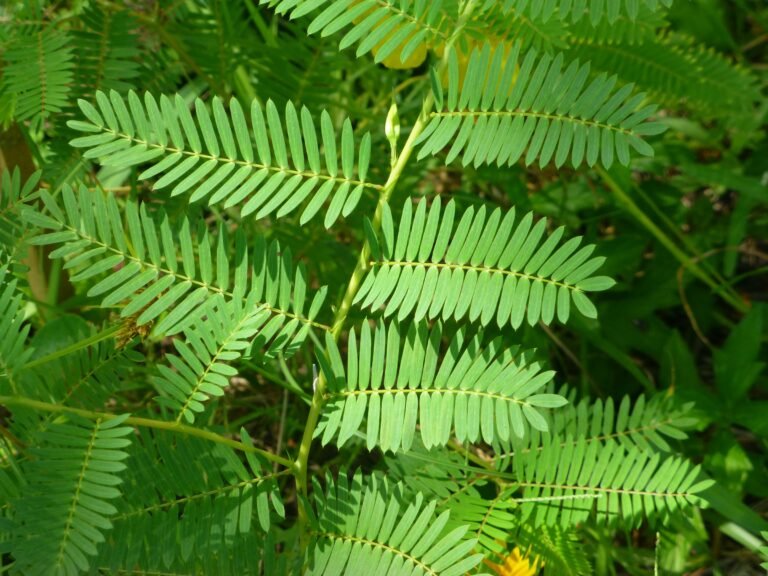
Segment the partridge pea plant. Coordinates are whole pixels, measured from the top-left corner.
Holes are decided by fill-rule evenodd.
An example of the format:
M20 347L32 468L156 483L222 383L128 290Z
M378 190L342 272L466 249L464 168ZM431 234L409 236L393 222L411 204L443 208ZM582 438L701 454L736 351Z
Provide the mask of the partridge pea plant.
M622 271L620 254L602 237L611 235L529 200L525 189L595 185L733 314L749 307L718 271L650 219L632 197L633 171L654 170L656 148L682 96L691 117L717 120L745 143L759 90L749 71L667 29L671 0L442 0L202 0L138 2L90 1L9 3L0 13L10 24L0 37L0 114L7 126L0 157L0 456L0 547L3 571L12 574L385 574L456 576L500 571L515 549L517 567L554 574L612 573L613 560L591 558L612 539L635 533L637 570L658 567L660 548L653 536L700 514L718 488L681 443L701 420L688 398L649 381L618 344L600 340L601 302ZM575 336L604 347L604 357L624 365L645 389L591 387L588 371L568 349ZM565 350L580 368L563 377L550 369L553 349ZM610 59L619 50L663 54L656 64ZM712 77L686 77L692 66L711 67Z

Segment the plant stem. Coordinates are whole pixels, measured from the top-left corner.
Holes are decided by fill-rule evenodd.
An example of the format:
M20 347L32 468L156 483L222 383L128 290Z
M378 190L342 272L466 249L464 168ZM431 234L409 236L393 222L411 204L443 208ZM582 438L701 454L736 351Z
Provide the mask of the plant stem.
M307 490L307 477L308 459L313 437L325 400L325 391L326 383L322 371L316 381L309 413L294 468L298 493L306 495ZM426 100L420 116L414 125L384 187L380 192L379 199L372 223L374 233L380 229L384 205L391 195L413 151L415 141L424 128L428 113L434 103L430 93ZM370 246L366 238L342 301L335 314L331 332L334 340L338 341L356 294L369 265ZM299 510L301 521L305 520L305 512L300 505Z
M168 31L165 23L157 20L155 15L150 16L138 10L132 10L131 13L136 19L146 26L154 31L162 42L170 47L178 54L179 58L219 95L223 97L227 95L225 88L217 79L206 73L173 34ZM106 0L108 5L117 11L125 7L109 0Z
M614 195L642 225L687 269L694 275L714 290L716 294L740 312L747 312L749 307L746 303L728 291L724 291L721 286L708 275L685 251L681 250L675 242L657 226L611 176L607 171L597 166L597 171L607 186Z
M138 427L142 427L168 431L196 437L222 444L241 451L259 454L269 460L288 468L294 466L291 461L269 452L223 436L217 433L174 422L132 416L125 420L126 424ZM65 413L74 414L92 420L100 419L109 420L119 416L115 414L107 413L68 407L63 405L44 402L20 396L0 396L0 405L13 405L25 407L40 411Z
M425 99L420 114L413 126L405 143L393 165L386 183L379 193L379 200L371 223L374 234L379 232L385 205L391 196L414 150L416 141L428 123L430 113L434 105L434 97L430 90ZM314 385L314 392L310 409L299 450L294 466L297 491L299 495L307 496L308 461L315 430L325 402L326 381L321 371ZM370 245L366 237L356 265L350 279L344 296L335 314L330 333L335 341L339 340L353 302L365 274L369 268ZM453 44L468 21L478 0L468 0L464 5L456 27L446 44L439 66L438 78L442 76L443 71L447 68L447 56ZM300 532L304 538L307 515L299 498L299 518Z
M280 419L279 426L277 442L276 451L279 454L282 450L283 439L285 431L285 424L287 416L288 398L288 391L284 389L283 394L282 406ZM276 471L277 464L275 462L273 471L277 472Z
M58 301L62 267L62 259L55 259L51 264L48 278L47 297L46 301L50 307L55 307Z
M270 382L279 386L298 396L304 402L308 405L310 404L310 395L294 382L282 379L279 374L271 372L258 364L247 360L242 363L245 366L261 375Z
M421 113L413 127L405 144L392 169L385 185L380 191L379 198L372 222L373 231L378 232L380 228L384 205L390 197L413 151L415 141L424 129L428 115L434 102L431 92L425 100ZM296 461L294 467L298 491L306 496L308 459L314 432L325 401L324 397L326 383L322 372L316 382L310 410ZM366 238L342 301L335 314L331 332L334 340L338 341L360 284L369 266L370 245ZM300 508L300 515L304 517L304 511Z
M27 369L56 360L58 358L68 355L81 349L87 348L97 343L110 338L120 331L121 326L118 324L104 330L64 348L58 350L52 353L37 359L31 361L21 367L21 370Z
M384 206L388 201L413 151L416 138L420 135L426 125L428 114L433 105L433 98L431 93L426 99L421 113L410 133L384 187L381 191L372 222L373 231L378 232L381 227ZM366 238L361 251L356 266L349 281L346 292L338 309L333 322L331 332L335 340L338 341L353 301L359 289L361 281L369 268L370 245Z

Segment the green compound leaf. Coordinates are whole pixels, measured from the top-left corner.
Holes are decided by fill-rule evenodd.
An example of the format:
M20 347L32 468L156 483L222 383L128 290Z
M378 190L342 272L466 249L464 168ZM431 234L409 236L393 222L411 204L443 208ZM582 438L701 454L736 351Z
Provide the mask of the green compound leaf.
M130 200L125 206L126 222L124 226L116 200L112 194L93 194L83 187L76 193L66 185L61 193L66 215L46 191L41 192L44 203L57 221L28 206L22 215L30 222L55 231L36 235L28 241L34 245L61 244L50 256L63 259L73 282L88 280L92 283L86 295L100 298L104 308L122 304L120 315L124 318L134 317L137 326L154 323L155 334L177 334L207 313L208 306L221 307L219 296L228 301L247 301L251 312L257 308L268 314L268 322L260 334L271 334L274 340L260 338L269 355L281 350L294 350L306 337L311 326L326 328L313 321L325 297L325 288L314 295L308 314L304 311L306 300L306 271L303 266L293 267L291 250L281 250L278 242L267 243L261 235L252 240L253 248L249 251L243 232L236 232L232 248L226 229L222 225L214 237L204 230L197 235L197 250L193 249L189 221L183 217L176 232L171 226L165 213L159 211L160 224L148 213L146 204L137 205Z
M655 112L656 107L644 105L644 94L632 95L632 84L614 91L617 79L602 74L590 81L590 65L573 61L566 68L563 54L552 55L545 53L540 56L535 49L522 54L520 42L510 46L502 44L492 48L489 43L473 50L464 76L460 80L458 56L455 50L450 52L448 81L446 107L430 113L430 120L416 142L421 145L419 158L437 154L448 147L448 164L461 154L463 166L493 164L511 166L523 158L527 167L536 162L541 168L552 162L559 168L569 159L574 168L585 162L592 167L599 161L604 167L610 167L616 159L625 166L630 162L630 147L645 156L653 156L653 150L641 137L660 133L665 129L662 124L644 121Z
M327 112L322 114L322 140L325 164L320 161L315 123L307 109L302 107L300 123L294 104L287 102L284 119L271 99L264 108L256 99L252 102L250 112L252 131L238 100L231 100L228 111L219 97L213 99L210 113L205 103L197 98L193 115L184 100L177 94L174 100L162 95L159 104L151 94L145 93L144 104L133 91L128 94L130 112L122 96L111 90L109 99L102 91L96 94L101 114L86 101L80 100L79 105L88 122L70 121L69 126L88 135L73 139L71 145L85 150L84 157L96 159L104 166L127 167L149 164L139 175L140 179L156 179L154 190L168 189L171 196L189 194L189 203L206 199L208 205L239 206L241 215L261 218L274 214L278 217L286 216L305 203L300 222L305 223L318 213L330 196L331 205L325 219L326 228L334 224L343 207L346 216L355 208L364 189L379 189L378 185L365 181L370 153L371 137L363 137L358 149L349 119L344 125L341 140L343 174L338 174L337 137ZM355 171L356 162L361 165L360 174ZM329 216L335 204L340 208Z
M337 445L342 446L361 429L366 429L366 443L369 450L377 446L386 451L409 451L418 432L425 447L445 446L452 437L462 442L508 443L514 437L530 437L530 429L548 431L548 422L539 410L562 407L568 401L558 394L537 394L553 377L554 371L543 371L540 364L532 360L532 352L521 352L518 347L506 348L499 337L484 345L482 333L470 338L465 330L458 331L444 348L441 344L443 329L439 322L430 330L425 322L407 326L379 321L373 332L366 321L360 326L359 337L354 329L350 332L346 370L335 342L329 335L326 342L327 356L320 355L318 359L327 381L328 401L318 430L324 444L337 436Z
M15 504L16 516L20 521L13 548L16 565L25 574L75 574L90 570L90 558L98 554L98 549L105 540L105 533L113 527L109 519L118 511L115 505L121 496L120 487L128 453L122 450L130 445L133 428L120 426L126 416L91 422L72 417L69 422L52 424L41 435L39 446L33 448L36 458L25 462L25 475L31 480L24 488L20 500ZM62 482L62 478L69 478L71 482Z
M598 312L585 292L609 289L614 283L613 279L592 275L604 262L604 257L592 257L593 245L580 246L580 236L560 244L564 231L562 226L545 238L546 219L535 222L530 212L517 221L515 209L503 213L498 207L488 216L485 205L476 210L472 207L457 216L453 200L443 210L439 196L427 210L427 200L421 199L414 212L411 201L405 203L396 240L389 207L385 208L382 230L384 241L372 252L382 257L373 261L355 300L362 308L378 309L385 304L384 317L396 316L400 321L412 316L416 320L437 318L476 321L485 326L495 320L499 327L511 324L516 329L526 320L531 326L540 321L549 325L556 316L561 323L568 320L572 303L585 316L595 318Z
M418 494L409 502L405 500L402 487L374 477L364 478L359 473L349 479L341 473L336 481L328 475L326 490L316 485L314 495L314 514L310 517L311 539L306 555L307 574L317 575L358 574L366 572L408 576L415 573L445 576L461 576L482 562L483 554L471 554L476 543L474 539L463 539L468 527L462 526L449 531L444 530L451 513L435 514L436 501L425 502L423 495Z

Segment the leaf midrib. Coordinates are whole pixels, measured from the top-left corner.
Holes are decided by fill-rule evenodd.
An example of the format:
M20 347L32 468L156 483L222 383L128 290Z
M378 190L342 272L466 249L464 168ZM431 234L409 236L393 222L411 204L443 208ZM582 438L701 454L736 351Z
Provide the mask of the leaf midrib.
M404 393L427 394L436 393L485 397L497 400L512 402L522 405L528 405L535 406L521 399L515 397L483 391L455 388L456 389L440 388L396 388L384 388L360 390L344 390L327 394L326 398L368 395L378 395L395 394L400 392Z
M573 285L528 273L491 267L462 264L428 262L413 262L389 260L387 261L369 261L369 267L397 266L402 267L417 267L421 266L425 268L446 268L451 270L458 269L480 273L499 274L527 279L531 281L539 281L544 283L566 288L576 292L584 292L575 285Z
M313 531L311 535L321 538L325 538L329 540L338 540L361 544L379 548L398 556L405 558L410 561L423 570L426 575L431 576L438 576L438 573L433 570L425 564L409 554L386 544L376 541L356 536L352 536L344 534L339 534L331 532L323 532Z
M158 271L158 278L163 274L172 276L178 280L189 282L194 285L204 288L210 292L218 293L225 297L234 298L234 293L203 282L180 273L172 271L150 262L141 259L126 253L95 238L85 233L79 229L67 224L63 224L62 228L72 231L80 237L87 240L93 244L104 248L109 251L121 256L128 261L137 263L144 268L150 268ZM330 331L330 326L324 325L287 311L273 307L265 303L258 303L256 307L267 310L273 314L284 316L326 331Z
M380 185L355 179L350 179L306 170L302 171L270 164L265 164L220 156L211 155L180 148L160 144L141 139L119 131L114 130L106 126L93 124L103 132L111 134L117 138L139 145L143 145L148 149L159 149L172 154L178 154L189 157L196 157L203 160L214 160L223 164L233 164L237 166L247 166L256 171L265 169L274 173L281 173L291 176L297 175L306 178L311 178L315 177L321 180L330 180L339 184L348 183L352 185L358 185L378 191L384 188ZM119 150L115 155L125 151ZM175 164L169 170L176 166Z
M549 120L583 125L587 127L595 127L604 130L608 130L624 134L630 136L637 136L632 129L625 128L588 119L574 117L566 114L561 115L557 114L523 110L461 110L447 111L433 112L429 115L433 118L438 117L503 117L507 116L514 117L528 117L541 118Z

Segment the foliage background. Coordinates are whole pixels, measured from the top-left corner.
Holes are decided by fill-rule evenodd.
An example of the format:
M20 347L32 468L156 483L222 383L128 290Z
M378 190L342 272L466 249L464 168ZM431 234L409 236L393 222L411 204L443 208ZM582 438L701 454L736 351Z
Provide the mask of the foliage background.
M463 207L487 204L543 215L596 243L607 262L602 272L619 283L595 300L600 320L574 317L569 325L540 329L523 325L513 336L524 348L535 348L580 397L616 399L663 392L680 402L695 401L693 430L679 448L718 483L706 495L711 508L656 531L647 528L619 531L595 524L577 532L596 573L643 574L656 563L663 574L757 574L759 536L768 515L768 388L765 382L768 250L768 145L764 91L768 78L768 8L758 0L680 0L634 39L601 43L590 41L590 35L621 32L575 25L563 32L554 21L535 29L498 30L546 50L548 42L640 86L665 106L659 117L669 130L652 140L655 157L635 159L630 170L577 170L518 165L507 168L448 165L432 157L410 166L400 181L391 204L400 206L407 197L446 195ZM96 167L66 143L76 135L65 123L79 114L74 101L100 90L132 88L206 99L273 100L281 111L288 100L316 111L326 107L332 118L353 117L356 133L372 132L371 179L382 182L390 165L383 125L392 101L396 100L405 135L417 115L430 81L426 64L399 71L356 56L353 49L338 52L335 37L306 36L307 20L289 21L255 2L144 0L72 2L9 2L0 7L0 51L3 61L0 100L0 168L19 166L25 179L38 166L49 190L78 178L111 190L120 197L162 203L173 218L189 210L185 199L160 197L129 171ZM236 433L244 424L257 446L279 453L295 449L301 438L315 360L306 348L288 360L242 363L236 381L205 417L224 434ZM39 357L83 339L104 317L66 278L58 263L49 264L34 251L22 276L36 305L28 309ZM247 226L277 240L306 266L311 287L331 286L328 303L340 301L364 236L357 221L343 218L331 228L300 226L297 214L276 224L265 218ZM69 65L52 62L51 90L42 111L27 103L17 85L37 72L14 55L42 24L56 43L56 34L67 34ZM370 470L387 466L382 456L327 447L312 454L313 477L352 463ZM120 401L126 410L140 411L151 388L124 389ZM16 245L13 216L0 212L0 238L12 257ZM150 364L170 349L169 341L146 339L137 346ZM372 215L377 199L364 193L357 212ZM716 53L739 65L742 72L722 72ZM214 207L206 215L214 220L227 210ZM330 323L331 311L326 307L318 321ZM289 515L296 505L288 493Z

